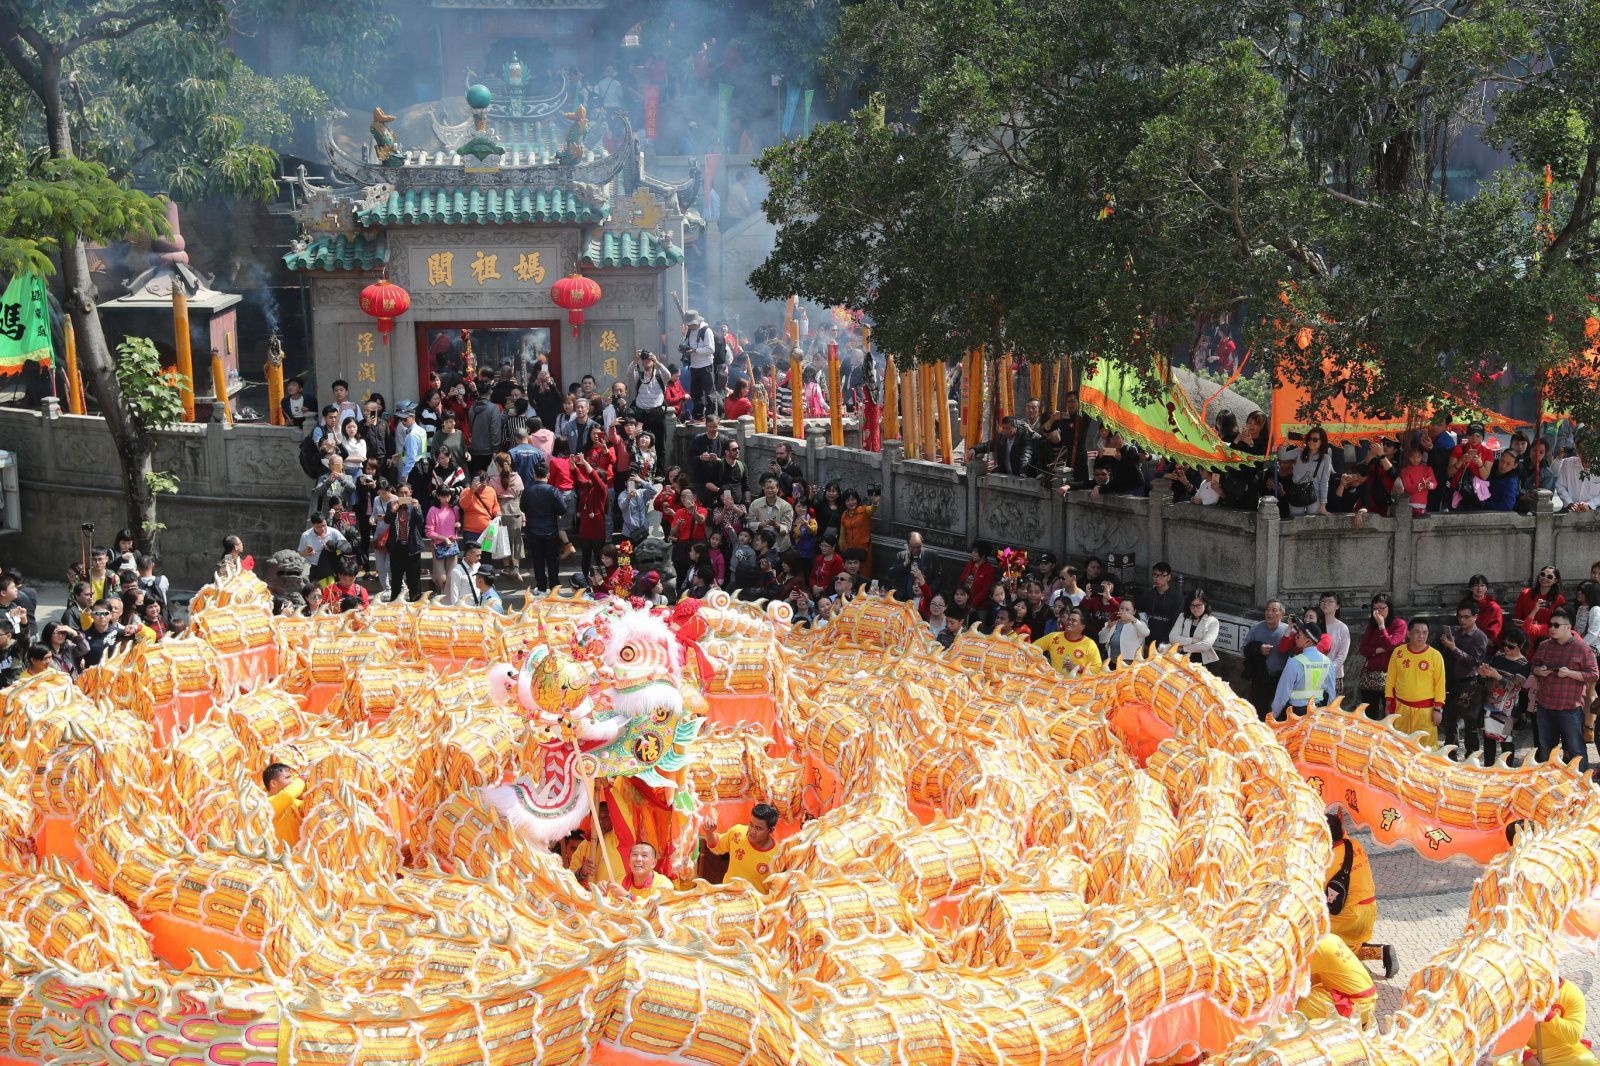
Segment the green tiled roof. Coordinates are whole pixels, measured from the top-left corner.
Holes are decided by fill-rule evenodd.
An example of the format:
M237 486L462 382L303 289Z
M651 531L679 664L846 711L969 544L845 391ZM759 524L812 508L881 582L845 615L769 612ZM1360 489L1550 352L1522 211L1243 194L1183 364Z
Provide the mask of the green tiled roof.
M350 238L343 233L316 239L303 250L291 252L283 256L284 265L293 271L312 270L371 270L386 263L388 254L386 238L382 235L372 236L360 234Z
M676 265L684 259L682 249L667 246L653 234L644 231L606 232L587 242L582 257L583 264L595 267L666 267Z
M607 207L591 207L566 190L558 188L488 189L423 188L392 192L381 204L356 212L356 219L363 226L536 223L581 223L602 221L610 214Z

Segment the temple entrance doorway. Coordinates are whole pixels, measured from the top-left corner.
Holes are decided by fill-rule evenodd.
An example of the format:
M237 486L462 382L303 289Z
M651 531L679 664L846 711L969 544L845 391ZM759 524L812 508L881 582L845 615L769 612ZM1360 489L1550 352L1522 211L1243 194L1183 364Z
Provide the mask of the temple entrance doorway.
M515 379L527 385L531 384L536 365L541 358L548 361L551 375L559 384L562 380L560 354L561 323L557 319L520 322L426 322L417 324L418 379L426 390L430 374L437 372L446 391L462 380L469 367L487 368L497 373L501 366L512 366Z

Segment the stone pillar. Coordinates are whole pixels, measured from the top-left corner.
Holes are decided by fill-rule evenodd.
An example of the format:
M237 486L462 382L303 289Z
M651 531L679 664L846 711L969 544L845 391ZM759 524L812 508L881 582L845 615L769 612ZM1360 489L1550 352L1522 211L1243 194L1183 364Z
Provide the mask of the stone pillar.
M806 453L804 463L808 483L814 486L821 482L824 450L829 444L830 430L828 424L806 424L805 429L805 449Z
M675 450L678 433L678 425L675 412L671 405L667 405L667 409L664 413L662 440L658 442L657 452L659 461L668 466L676 465L685 466L686 462L678 457Z
M207 485L198 491L214 496L227 496L228 490L226 474L228 469L225 433L236 432L219 421L213 420L205 424L205 438L202 446L206 455L205 466L209 480ZM188 491L196 491L193 487Z
M968 518L965 543L969 550L977 542L980 523L980 492L982 479L987 476L986 468L981 464L970 464L959 468L966 492L966 511Z
M1398 479L1395 483L1391 511L1395 525L1394 540L1392 548L1393 567L1388 588L1395 608L1409 610L1412 604L1415 546L1415 528L1410 497Z
M875 516L875 524L882 528L888 528L894 520L895 498L895 463L902 459L904 450L903 442L899 439L883 441L880 455L881 463L881 481L882 493L878 510Z
M1256 562L1255 587L1262 602L1277 597L1279 593L1280 541L1281 518L1277 498L1264 496L1259 502L1256 526Z
M1540 489L1536 493L1534 512L1535 521L1532 552L1533 557L1526 569L1529 574L1536 573L1539 568L1553 564L1555 560L1555 548L1553 522L1553 516L1555 512L1554 497L1550 490Z
M1150 557L1143 561L1146 574L1156 562L1165 560L1167 552L1164 534L1167 507L1173 502L1173 493L1170 481L1165 478L1158 478L1152 484L1148 499L1146 541Z

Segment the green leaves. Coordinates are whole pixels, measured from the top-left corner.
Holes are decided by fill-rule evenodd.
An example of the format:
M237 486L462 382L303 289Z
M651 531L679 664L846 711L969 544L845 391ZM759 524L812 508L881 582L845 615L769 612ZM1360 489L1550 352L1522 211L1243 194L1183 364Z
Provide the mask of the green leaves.
M1398 410L1444 386L1468 390L1505 364L1523 385L1576 350L1600 258L1600 4L1579 0L1311 0L1290 7L1258 0L1185 0L1157 6L1122 0L871 0L845 10L829 61L863 79L888 121L871 108L766 153L760 164L773 184L766 211L781 228L776 249L750 280L766 299L799 294L868 311L880 342L903 360L940 358L989 342L1037 359L1106 357L1145 372L1188 336L1196 314L1243 316L1260 366L1287 360L1319 403L1335 393ZM1462 168L1485 155L1469 133L1491 115L1488 145L1507 144L1517 161L1497 176L1464 177ZM1555 173L1549 216L1540 208L1544 164ZM1305 349L1283 340L1305 327L1312 341Z
M108 242L167 232L164 203L156 197L123 187L111 179L102 165L77 159L46 160L0 193L0 232L9 236L0 246L0 271L32 263L32 269L41 274L53 274L53 266L36 258L54 252L60 234L78 234L90 242Z
M116 379L120 387L124 409L142 433L172 428L183 422L184 410L178 389L179 379L164 372L155 345L148 338L128 337L118 347L114 367ZM151 484L153 491L165 492L171 489Z

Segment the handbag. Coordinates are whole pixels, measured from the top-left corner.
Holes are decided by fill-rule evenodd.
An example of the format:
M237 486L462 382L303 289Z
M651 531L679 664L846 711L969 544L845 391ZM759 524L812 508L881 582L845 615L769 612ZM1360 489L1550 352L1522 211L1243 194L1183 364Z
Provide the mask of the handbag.
M1307 507L1316 503L1317 496L1314 482L1304 482L1291 480L1284 485L1283 497L1286 503L1294 507Z
M1330 896L1328 908L1331 915L1339 916L1347 903L1350 889L1350 878L1354 855L1354 848L1351 841L1344 840L1345 855L1339 870L1327 884L1326 889Z

